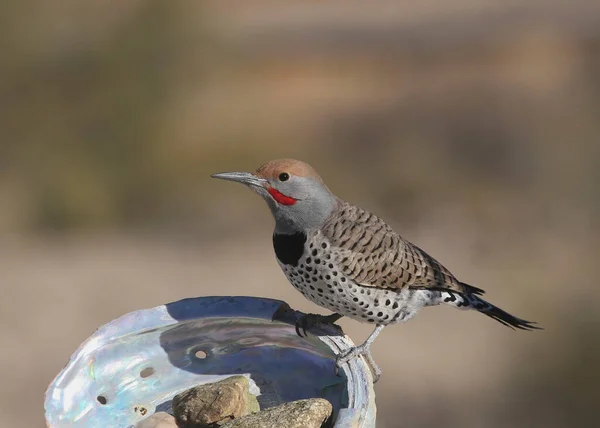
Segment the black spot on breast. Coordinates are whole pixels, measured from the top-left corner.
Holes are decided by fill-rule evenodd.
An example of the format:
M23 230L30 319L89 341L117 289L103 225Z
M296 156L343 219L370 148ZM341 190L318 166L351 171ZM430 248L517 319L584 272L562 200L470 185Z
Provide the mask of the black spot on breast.
M296 266L304 251L304 246L307 239L306 233L301 232L293 234L273 234L273 245L277 259L282 263L286 265Z

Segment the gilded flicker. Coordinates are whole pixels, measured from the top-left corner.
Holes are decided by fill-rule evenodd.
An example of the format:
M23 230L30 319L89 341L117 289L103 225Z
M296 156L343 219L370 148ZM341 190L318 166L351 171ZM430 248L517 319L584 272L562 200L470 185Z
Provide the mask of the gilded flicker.
M333 312L330 316L308 315L302 322L304 328L315 322L334 322L342 316L377 326L363 344L339 355L336 362L337 367L362 354L372 366L375 382L381 373L370 354L370 345L386 325L410 320L422 307L446 304L459 308L475 310L509 327L526 330L538 329L534 323L520 319L482 299L483 290L460 281L447 269L420 248L403 238L381 219L367 211L339 199L330 191L316 171L308 164L293 159L281 159L268 162L254 173L232 172L213 174L211 177L243 183L260 195L267 203L275 219L273 243L277 261L291 284L309 300Z

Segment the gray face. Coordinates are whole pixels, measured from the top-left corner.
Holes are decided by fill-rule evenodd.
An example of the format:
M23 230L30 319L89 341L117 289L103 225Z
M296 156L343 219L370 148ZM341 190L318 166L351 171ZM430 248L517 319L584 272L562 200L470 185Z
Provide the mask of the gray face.
M267 203L276 221L275 229L276 233L292 233L320 227L331 214L337 203L336 198L322 182L313 178L287 174L287 178L280 174L273 178L264 178L248 173L218 173L211 177L239 182L245 184L261 196Z

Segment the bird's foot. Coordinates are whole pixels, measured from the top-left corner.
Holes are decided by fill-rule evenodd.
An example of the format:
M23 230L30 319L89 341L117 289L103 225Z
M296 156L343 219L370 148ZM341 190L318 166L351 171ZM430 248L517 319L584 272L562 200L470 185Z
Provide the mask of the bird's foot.
M373 378L373 383L376 383L380 378L382 371L374 360L372 356L370 351L370 347L364 344L362 345L351 348L340 354L338 356L335 363L336 375L340 374L339 373L339 368L343 365L358 357L363 356L365 360L371 371Z
M333 314L326 316L318 314L305 314L297 319L295 327L296 332L300 337L307 336L306 330L318 324L326 324L331 325L342 331L341 327L334 323L338 320L343 316L334 312ZM302 330L303 334L300 334Z

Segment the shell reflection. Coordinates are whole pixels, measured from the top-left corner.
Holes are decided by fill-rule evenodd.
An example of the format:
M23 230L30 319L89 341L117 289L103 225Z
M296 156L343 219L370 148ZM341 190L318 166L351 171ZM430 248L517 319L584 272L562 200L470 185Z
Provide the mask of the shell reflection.
M348 394L348 378L344 375L337 377L334 372L334 351L317 336L298 337L290 324L269 319L282 302L265 299L239 298L205 298L184 301L126 315L101 328L76 351L70 362L49 387L46 396L46 417L50 427L130 427L156 411L170 411L172 397L195 385L214 382L234 374L242 374L249 377L252 393L257 394L261 408L309 397L321 397L331 401L336 415L342 409L347 410L350 401L356 401L355 393ZM185 303L185 310L174 306Z

